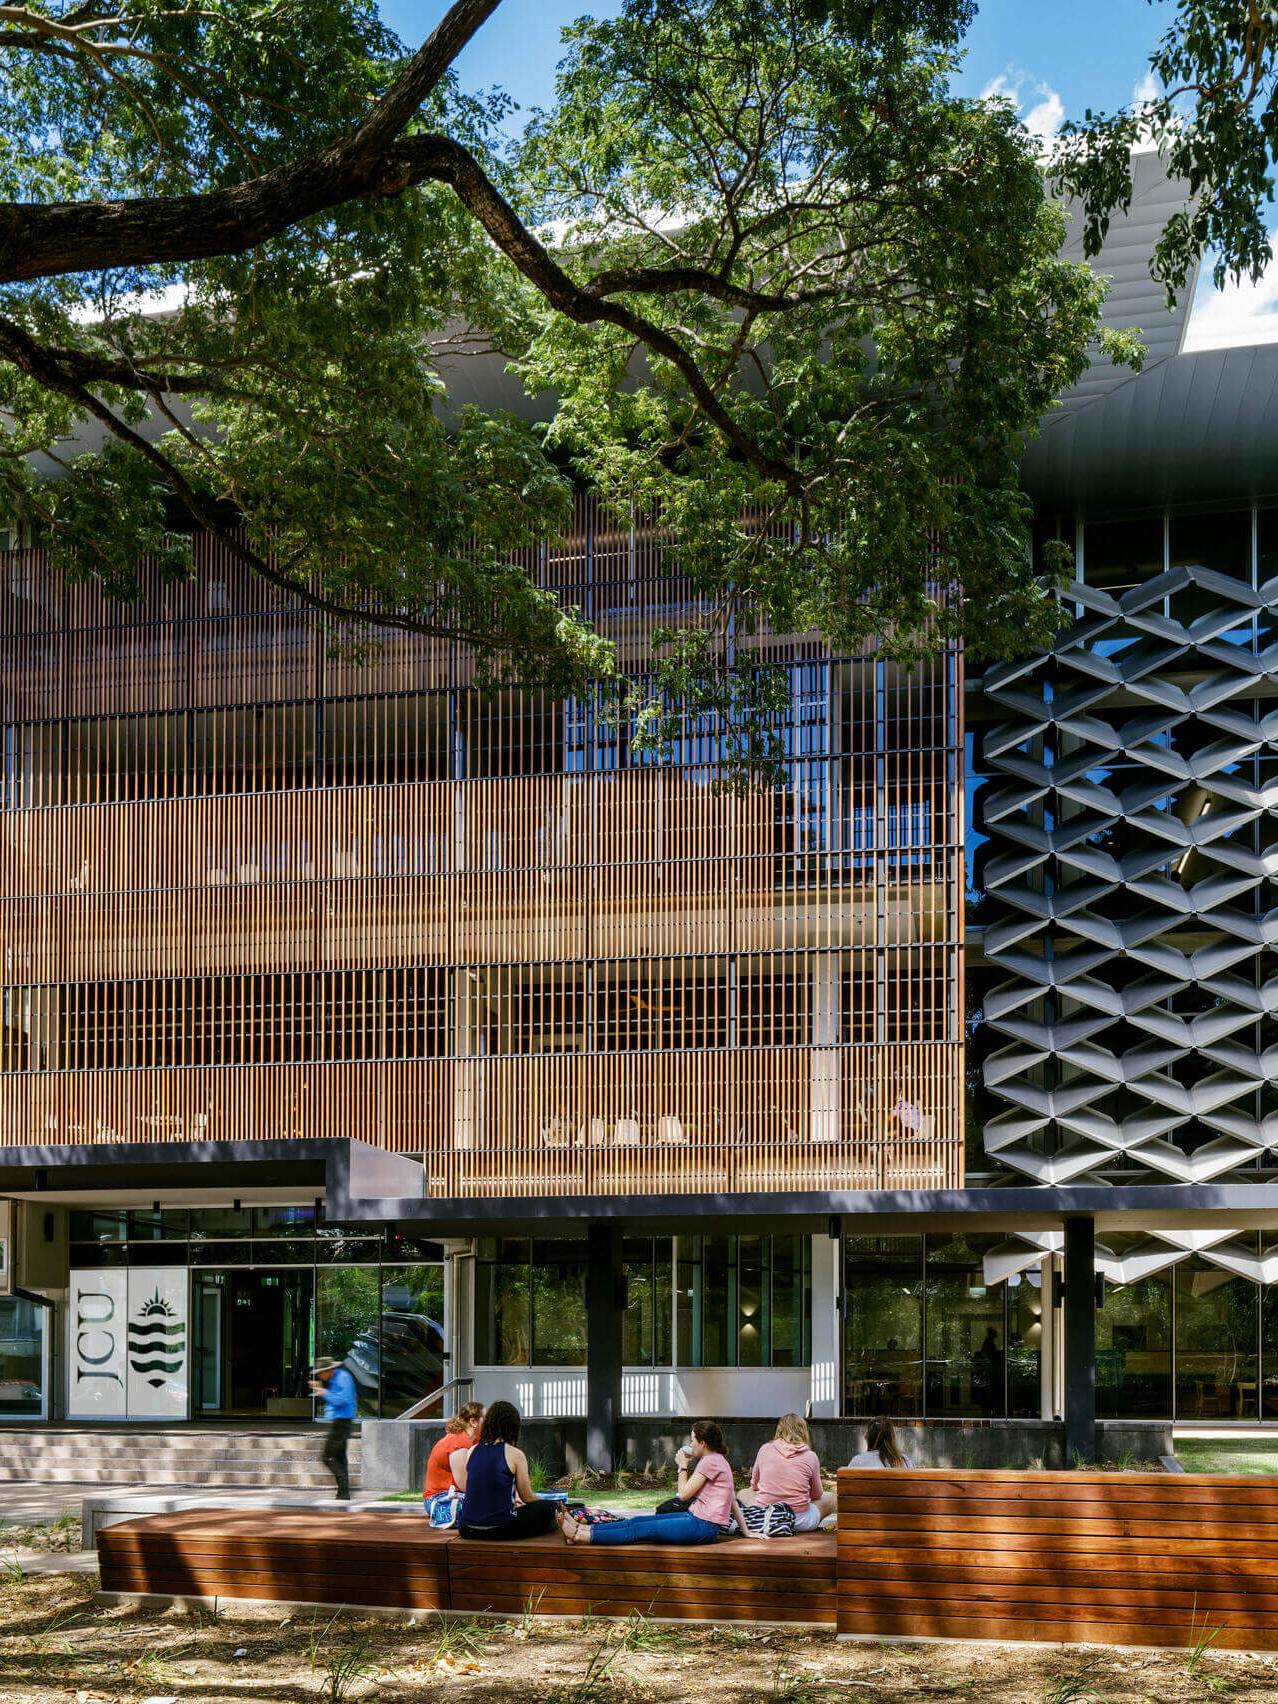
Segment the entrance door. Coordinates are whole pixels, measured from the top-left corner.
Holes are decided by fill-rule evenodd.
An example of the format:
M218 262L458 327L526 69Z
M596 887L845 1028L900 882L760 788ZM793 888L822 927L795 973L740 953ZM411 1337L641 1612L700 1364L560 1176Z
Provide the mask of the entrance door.
M38 1298L15 1295L0 1298L0 1419L39 1420L47 1418L49 1389L49 1304Z
M195 1406L200 1412L219 1411L222 1405L222 1376L223 1294L219 1284L203 1279L196 1279L196 1323L195 1328L196 1362Z
M313 1412L308 1387L311 1347L314 1276L311 1268L240 1268L196 1273L197 1407L202 1413L308 1420Z

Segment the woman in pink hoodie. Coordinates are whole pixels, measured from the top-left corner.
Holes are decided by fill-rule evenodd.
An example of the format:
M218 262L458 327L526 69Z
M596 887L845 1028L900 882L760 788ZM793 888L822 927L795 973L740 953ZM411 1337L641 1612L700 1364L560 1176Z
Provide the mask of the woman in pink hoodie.
M808 1532L818 1528L822 1519L835 1509L835 1494L824 1492L817 1455L811 1448L806 1421L799 1414L787 1413L779 1420L773 1440L763 1445L757 1455L751 1475L751 1492L741 1494L740 1501L762 1507L784 1504L794 1511L794 1532Z

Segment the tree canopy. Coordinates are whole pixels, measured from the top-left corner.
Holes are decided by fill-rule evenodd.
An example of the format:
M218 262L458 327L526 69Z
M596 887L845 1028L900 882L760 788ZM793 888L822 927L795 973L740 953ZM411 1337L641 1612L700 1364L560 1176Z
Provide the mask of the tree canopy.
M472 643L491 672L569 691L616 668L610 646L518 566L518 548L566 523L574 481L591 483L619 510L652 513L710 613L685 632L656 635L658 675L670 689L734 694L726 635L819 628L840 648L876 635L901 654L955 636L1000 655L1051 632L1052 573L1030 562L1017 467L1027 435L1096 350L1104 282L1059 256L1064 217L1045 189L1042 158L1007 106L958 98L949 87L971 0L631 0L616 20L581 19L567 34L555 102L515 134L503 96L461 89L452 62L479 28L501 29L500 0L459 0L415 52L393 38L370 0L115 0L100 5L33 0L0 11L0 500L35 522L65 570L133 596L143 552L175 577L189 572L190 551L170 529L174 502L258 574L319 609L336 631L404 629ZM460 348L498 350L542 409L539 417L451 404L445 375ZM1122 191L1124 117L1092 128L1067 164L1086 195L1094 235ZM1221 238L1223 214L1206 214L1170 240L1168 277L1189 245ZM1202 54L1196 18L1231 8L1184 2L1181 57ZM937 605L932 586L958 580L965 597ZM1270 36L1236 46L1269 67ZM35 453L61 462L61 478L38 477ZM1136 360L1131 340L1111 339L1111 353Z

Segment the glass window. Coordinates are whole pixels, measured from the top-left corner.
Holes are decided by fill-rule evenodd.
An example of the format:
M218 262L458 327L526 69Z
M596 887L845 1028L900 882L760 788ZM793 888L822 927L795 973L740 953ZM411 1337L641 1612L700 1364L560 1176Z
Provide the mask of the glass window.
M1096 587L1116 596L1162 573L1164 568L1164 521L1161 516L1142 520L1088 524L1084 530L1084 582L1091 587Z
M130 1242L149 1240L180 1240L186 1238L188 1215L186 1210L163 1210L159 1212L134 1210L128 1213L127 1235Z
M316 1272L315 1357L332 1357L345 1362L354 1377L358 1394L360 1415L378 1416L379 1375L379 1273L377 1267L334 1266Z
M771 1334L769 1285L765 1265L766 1239L756 1236L743 1236L738 1239L738 1307L736 1364L745 1367L758 1367L765 1363Z
M531 1365L531 1247L528 1239L481 1239L475 1264L475 1358L478 1365Z
M1251 585L1252 522L1250 510L1216 514L1175 516L1170 519L1169 558L1171 567L1203 568ZM1188 626L1201 617L1214 615L1219 609L1220 597L1208 588L1192 585L1172 593L1169 612L1174 619ZM1240 610L1237 632L1229 637L1249 639L1252 622L1250 611Z
M810 1333L811 1309L811 1241L807 1235L786 1235L769 1238L771 1246L771 1365L781 1367L804 1366L811 1362Z
M701 1237L701 1338L697 1365L725 1367L736 1364L736 1286L735 1239L725 1236Z
M434 1265L383 1266L380 1359L382 1415L391 1419L443 1384L444 1353L443 1316L443 1267Z
M246 1237L250 1235L252 1227L252 1212L248 1209L235 1210L231 1207L192 1209L190 1216L190 1233L193 1238L217 1238Z
M1213 1417L1258 1418L1258 1290L1251 1280L1235 1276L1195 1255L1175 1267L1176 1339L1176 1414L1181 1420Z
M252 1220L253 1230L256 1235L278 1235L282 1233L295 1236L313 1233L315 1216L313 1206L267 1206L252 1208Z
M1043 1319L1042 1277L1041 1268L1036 1266L1007 1279L1008 1335L1007 1368L1008 1414L1013 1417L1041 1417L1042 1411L1041 1363Z
M2 1297L0 1301L0 1414L6 1417L39 1418L43 1411L45 1309L29 1300L17 1297Z
M623 1333L623 1360L626 1365L648 1366L654 1364L655 1314L657 1303L654 1263L654 1239L624 1238L623 1243L623 1264L627 1302Z
M561 1366L585 1366L587 1359L586 1291L588 1272L587 1248L584 1239L557 1241L535 1240L532 1247L532 1356L534 1365Z
M1103 1417L1170 1417L1172 1413L1171 1365L1171 1340L1172 1296L1170 1271L1120 1286L1106 1286L1105 1303L1096 1313L1096 1413Z
M79 1210L72 1210L69 1216L70 1237L73 1242L98 1243L121 1242L126 1239L128 1214L121 1212L95 1212Z
M1004 1285L986 1286L982 1257L999 1239L972 1235L952 1238L932 1237L927 1238L926 1295L927 1415L962 1415L1001 1416L1006 1412L1004 1314Z
M845 1411L853 1416L885 1412L900 1416L919 1415L922 1410L923 1384L922 1335L922 1287L923 1243L921 1237L891 1238L848 1237L844 1245L844 1326L846 1378Z
M1278 1418L1278 1285L1266 1284L1261 1290L1261 1329L1263 1364L1263 1419ZM1272 1252L1273 1237L1262 1237L1262 1252Z

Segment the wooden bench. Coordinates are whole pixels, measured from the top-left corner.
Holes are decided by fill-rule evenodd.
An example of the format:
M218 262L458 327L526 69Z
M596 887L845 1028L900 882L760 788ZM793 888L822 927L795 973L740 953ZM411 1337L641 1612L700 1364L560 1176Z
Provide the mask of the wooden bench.
M834 1536L818 1534L762 1544L742 1539L699 1548L643 1544L623 1547L566 1546L558 1535L515 1543L480 1543L430 1529L417 1507L403 1511L310 1512L209 1509L145 1517L102 1529L97 1538L103 1595L315 1603L413 1611L455 1611L469 1613L626 1616L634 1610L657 1619L834 1625L836 1604Z
M1216 1647L1278 1649L1278 1481L1261 1476L1056 1473L938 1470L844 1471L838 1474L837 1630L843 1635L1084 1642L1138 1646L1188 1646L1211 1633Z
M657 1619L700 1621L765 1622L833 1626L835 1622L835 1545L831 1534L820 1533L764 1543L740 1539L703 1546L566 1546L558 1536L511 1544L479 1543L457 1539L447 1550L453 1610L515 1614L531 1606L540 1614L576 1616L588 1613L624 1617L634 1610Z
M431 1530L418 1507L399 1512L330 1514L326 1512L207 1508L145 1517L101 1529L97 1539L102 1593L180 1598L365 1605L403 1610L445 1610L450 1607L447 1564L448 1536Z

